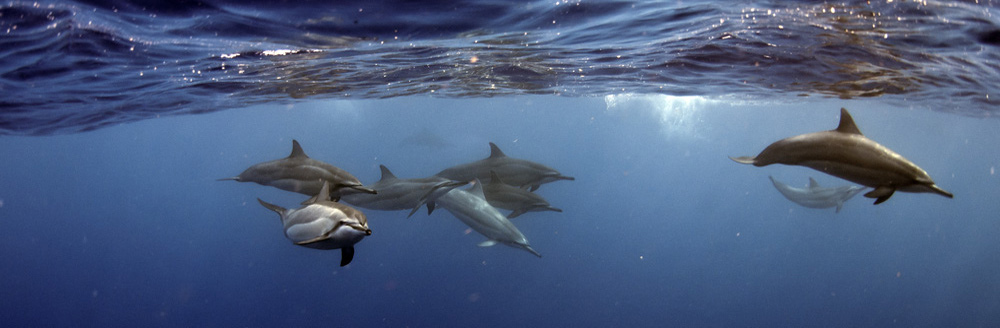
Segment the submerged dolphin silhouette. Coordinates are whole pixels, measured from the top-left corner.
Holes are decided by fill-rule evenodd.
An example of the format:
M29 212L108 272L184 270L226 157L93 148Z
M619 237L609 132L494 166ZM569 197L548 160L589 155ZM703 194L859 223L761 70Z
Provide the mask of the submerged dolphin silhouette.
M544 165L530 161L506 156L494 143L490 142L491 155L487 158L475 162L459 165L443 170L435 175L458 181L470 181L474 179L487 180L490 176L490 171L495 171L507 184L524 188L530 187L532 191L537 190L541 184L561 180L576 180L572 177L564 176L554 169Z
M549 202L539 195L533 192L506 184L501 179L494 171L491 171L491 181L483 187L485 197L489 203L495 207L513 211L506 217L509 219L515 218L524 213L534 211L549 211L562 212L561 209L550 206Z
M317 249L342 249L341 267L351 263L355 252L354 245L373 232L368 228L366 216L362 212L340 203L329 201L329 184L325 182L315 200L298 209L288 209L265 202L258 198L259 203L265 207L279 214L286 237L297 245Z
M809 177L809 187L802 189L792 187L777 180L770 176L769 177L775 188L786 198L802 206L813 208L824 208L835 207L838 214L845 202L866 188L858 186L845 186L830 188L822 188L813 178Z
M863 196L876 199L874 204L879 204L890 198L896 190L907 192L924 192L935 193L952 199L954 195L938 187L924 170L895 152L867 138L860 132L853 119L845 108L841 108L841 116L839 126L834 130L810 133L791 137L774 142L756 156L729 157L734 161L744 164L751 164L758 167L773 164L800 165L875 189Z
M313 196L320 194L320 187L329 181L331 187L330 194L337 200L342 194L357 192L376 194L375 190L364 187L358 179L346 171L324 162L313 159L306 155L297 140L292 140L293 148L291 154L285 158L256 164L251 166L237 176L218 180L234 180L240 182L252 182L285 190Z
M485 236L487 240L479 244L480 247L492 246L499 242L512 247L523 249L541 258L541 255L531 247L527 239L510 221L486 201L481 184L477 178L469 190L453 189L437 199L436 203L474 230Z
M410 216L424 204L431 204L440 196L457 187L468 184L466 181L455 181L440 177L434 176L427 178L405 179L398 179L385 165L380 165L381 173L381 179L367 188L378 190L378 194L368 194L356 193L342 196L342 201L362 208L380 210L411 210Z

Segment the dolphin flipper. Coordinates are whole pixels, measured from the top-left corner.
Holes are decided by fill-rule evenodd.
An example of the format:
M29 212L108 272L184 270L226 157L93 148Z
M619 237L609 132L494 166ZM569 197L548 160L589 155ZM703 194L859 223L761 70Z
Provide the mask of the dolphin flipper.
M353 246L347 246L349 247L345 247L341 248L342 252L342 257L340 265L341 267L345 266L350 263L353 259L355 252L355 250Z
M874 190L863 195L868 198L875 198L876 200L873 204L879 204L887 200L892 196L896 189L891 187L885 186L880 186Z

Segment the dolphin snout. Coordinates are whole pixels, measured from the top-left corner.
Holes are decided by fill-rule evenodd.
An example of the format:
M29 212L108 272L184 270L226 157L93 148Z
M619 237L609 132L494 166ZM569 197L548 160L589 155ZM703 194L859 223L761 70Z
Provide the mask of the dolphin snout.
M373 232L369 229L365 229L365 232L366 236L370 236L372 233Z

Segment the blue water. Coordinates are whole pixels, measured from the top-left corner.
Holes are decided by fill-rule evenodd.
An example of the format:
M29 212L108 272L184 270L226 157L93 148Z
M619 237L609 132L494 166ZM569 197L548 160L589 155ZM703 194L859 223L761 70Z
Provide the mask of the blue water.
M0 325L7 327L64 326L80 327L189 326L481 327L736 326L991 327L1000 325L1000 224L996 168L1000 165L996 114L999 85L995 2L791 4L753 1L725 7L709 2L467 2L418 5L406 2L281 5L225 3L9 2L1 6L0 54ZM287 156L295 138L310 156L349 171L367 184L378 180L380 163L402 178L426 177L450 166L487 157L491 141L510 156L538 161L577 179L544 184L537 192L565 212L531 212L512 220L543 258L507 246L475 247L484 238L442 210L406 218L407 212L366 211L373 234L357 244L353 263L340 268L340 253L297 247L284 238L277 215L256 203L257 198L292 208L303 196L251 183L221 181L253 164ZM767 176L802 188L810 176L829 187L850 183L803 167L774 165L760 168L733 163L726 156L752 155L782 137L835 128L841 107L847 107L865 135L914 161L955 198L899 192L882 205L857 195L839 212L801 207L780 196Z

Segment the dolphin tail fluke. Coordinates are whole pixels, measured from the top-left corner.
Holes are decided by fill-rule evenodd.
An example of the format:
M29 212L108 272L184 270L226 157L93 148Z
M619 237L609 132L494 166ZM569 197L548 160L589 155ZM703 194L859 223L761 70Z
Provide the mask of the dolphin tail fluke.
M276 205L268 203L258 198L258 202L266 208L267 208L278 213L279 215L285 212L287 210L286 209Z
M754 164L755 160L755 157L748 156L732 157L730 156L729 158L734 161L738 163L745 164Z
M231 181L229 180L236 181L241 181L240 177L238 176L233 176L235 177L220 178L215 180L218 181Z
M342 252L342 257L340 265L342 267L352 262L355 252L355 250L353 246L349 246L341 248Z

